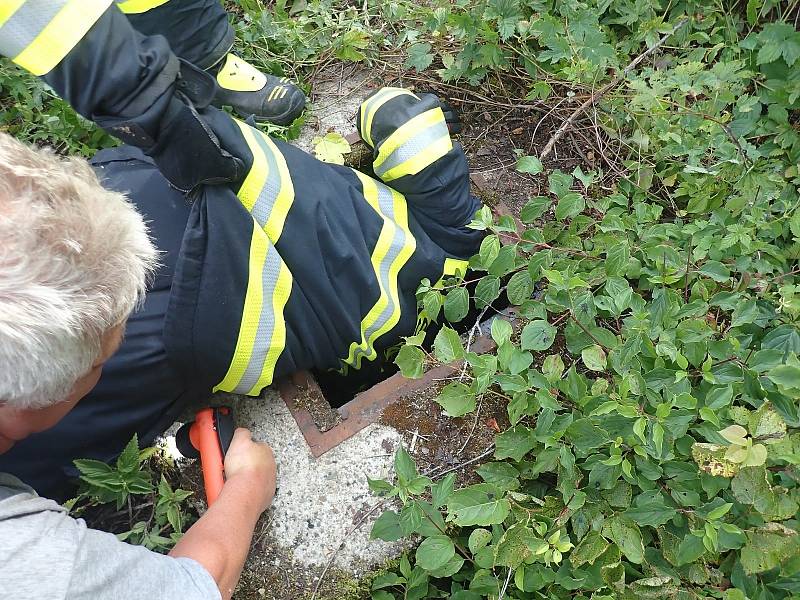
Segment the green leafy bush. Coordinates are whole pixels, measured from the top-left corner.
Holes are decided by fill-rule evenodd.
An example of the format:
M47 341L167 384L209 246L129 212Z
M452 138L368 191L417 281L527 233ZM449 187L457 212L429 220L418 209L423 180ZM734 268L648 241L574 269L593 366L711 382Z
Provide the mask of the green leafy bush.
M800 222L798 193L797 70L799 34L786 22L758 23L765 15L780 16L775 4L751 2L740 12L709 2L489 2L458 3L453 10L480 16L483 28L463 32L465 45L456 58L457 76L475 80L522 57L528 73L546 72L579 86L594 77L601 82L650 44L688 11L691 22L675 35L657 61L627 74L621 86L600 100L596 126L623 149L611 185L601 172L546 170L549 194L531 199L521 211L522 231L510 217L494 218L486 207L471 225L488 233L469 266L478 309L505 295L519 319L496 315L490 329L498 349L481 355L472 351L446 326L430 352L421 347L421 336L410 337L396 359L404 374L415 378L433 364L453 364L453 376L436 399L449 415L470 415L482 394L505 399L511 427L496 437L493 460L476 470L483 482L455 490L452 475L435 482L419 475L404 450L396 458L397 482L369 482L376 493L399 497L399 505L378 518L372 536L388 540L414 535L422 543L395 571L373 582L375 600L448 597L460 600L487 598L790 598L800 594L800 539L798 522L800 445L800 295ZM464 320L470 299L466 286L450 281L440 290L425 284L419 290L421 323ZM463 60L474 36L488 38L491 32L500 51L488 65ZM518 170L536 175L546 168L534 157L521 157ZM441 25L452 32L453 11Z
M167 551L180 539L187 521L193 521L197 516L189 511L185 502L193 493L182 489L173 489L164 474L171 463L156 446L139 450L137 436L133 436L113 466L93 459L79 459L74 462L80 474L81 483L78 496L68 502L67 506L74 516L84 516L100 528L117 531L118 538L159 551Z

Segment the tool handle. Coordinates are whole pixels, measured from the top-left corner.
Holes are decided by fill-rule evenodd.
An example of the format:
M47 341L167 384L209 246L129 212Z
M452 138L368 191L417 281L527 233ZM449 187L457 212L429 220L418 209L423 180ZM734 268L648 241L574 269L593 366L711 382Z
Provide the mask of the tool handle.
M219 495L224 484L224 458L231 441L233 432L233 419L230 409L226 407L206 408L198 411L189 431L189 437L192 445L199 451L207 501L210 507Z

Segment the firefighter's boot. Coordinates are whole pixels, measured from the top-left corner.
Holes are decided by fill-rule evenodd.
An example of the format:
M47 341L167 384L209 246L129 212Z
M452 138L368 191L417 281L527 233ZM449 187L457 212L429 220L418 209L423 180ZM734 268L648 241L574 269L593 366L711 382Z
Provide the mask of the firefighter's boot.
M245 118L253 117L257 121L265 121L280 125L290 125L305 109L306 98L301 89L285 77L280 78L264 73L230 52L214 70L218 87L212 103L218 106L229 105L241 116Z

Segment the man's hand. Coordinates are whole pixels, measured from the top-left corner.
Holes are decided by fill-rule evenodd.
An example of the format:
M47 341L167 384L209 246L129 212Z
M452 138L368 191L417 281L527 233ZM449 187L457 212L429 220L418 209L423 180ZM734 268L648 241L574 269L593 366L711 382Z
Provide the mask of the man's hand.
M226 486L233 481L237 485L246 485L252 488L253 498L259 498L259 505L264 511L270 505L274 496L276 487L276 464L273 452L269 445L253 441L250 431L244 428L237 428L229 448L226 454L224 463L226 479Z
M183 536L169 554L173 557L187 557L199 562L215 580L223 600L230 600L236 586L250 546L254 528L259 517L270 504L276 490L276 465L272 449L266 444L253 441L249 429L237 428L225 458L226 481L217 500L209 509Z

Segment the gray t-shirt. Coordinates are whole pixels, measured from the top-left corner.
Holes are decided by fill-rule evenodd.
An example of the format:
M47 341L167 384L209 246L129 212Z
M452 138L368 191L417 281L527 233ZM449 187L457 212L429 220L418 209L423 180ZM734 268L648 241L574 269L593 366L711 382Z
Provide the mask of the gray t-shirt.
M219 600L220 594L212 577L200 564L190 558L171 558L119 541L114 535L87 528L83 520L70 518L65 509L53 501L38 497L33 490L11 475L0 473L0 598L11 600Z

